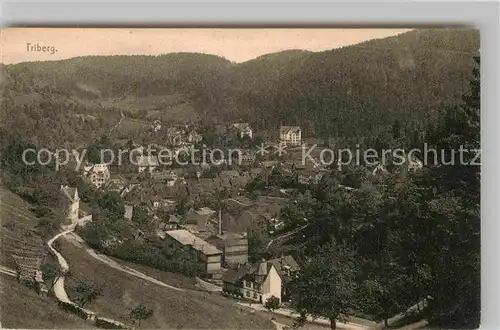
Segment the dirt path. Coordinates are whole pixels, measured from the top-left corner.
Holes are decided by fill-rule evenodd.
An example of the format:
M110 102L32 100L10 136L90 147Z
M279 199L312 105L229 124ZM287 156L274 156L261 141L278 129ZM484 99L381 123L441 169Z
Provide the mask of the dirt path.
M0 273L1 273L14 277L16 277L16 273L15 270L9 268L4 266L0 266Z
M57 258L60 268L61 275L56 278L54 282L53 289L54 293L58 300L64 302L68 303L72 303L69 298L66 292L64 285L65 275L69 271L69 266L67 262L63 257L57 250L52 247L53 242L57 240L60 237L70 233L73 230L67 230L60 233L51 238L47 243L48 247Z
M287 238L301 231L310 225L308 224L305 225L294 230L290 232L284 234L275 238L270 241L269 242L266 247L266 250L270 250L268 249L276 242Z

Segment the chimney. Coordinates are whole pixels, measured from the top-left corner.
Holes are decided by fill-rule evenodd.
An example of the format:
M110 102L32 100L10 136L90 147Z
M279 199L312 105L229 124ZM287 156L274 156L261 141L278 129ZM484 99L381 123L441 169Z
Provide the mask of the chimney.
M221 207L219 207L218 222L218 234L221 235L222 235L222 220L221 211Z

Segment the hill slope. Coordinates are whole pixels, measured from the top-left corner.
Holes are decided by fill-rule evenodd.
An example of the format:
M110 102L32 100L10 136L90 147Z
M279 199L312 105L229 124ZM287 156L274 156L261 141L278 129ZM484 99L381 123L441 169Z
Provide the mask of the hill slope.
M66 312L57 306L56 302L50 298L39 296L33 289L29 289L6 275L2 275L0 279L1 309L0 321L3 328L16 329L96 329L93 325L84 321L76 316Z

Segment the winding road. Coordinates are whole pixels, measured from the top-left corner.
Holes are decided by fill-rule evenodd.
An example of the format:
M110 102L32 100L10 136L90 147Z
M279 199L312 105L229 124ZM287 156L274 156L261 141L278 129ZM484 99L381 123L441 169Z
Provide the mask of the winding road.
M52 245L58 238L67 234L73 230L71 229L62 232L56 235L49 240L47 244L49 248L56 257L60 266L60 274L55 280L53 285L53 289L54 293L58 300L64 302L68 303L72 303L67 294L64 285L65 275L69 269L69 265L63 257Z
M340 329L353 330L366 330L370 329L370 327L363 325L355 323L349 322L336 322L336 328ZM291 310L284 308L281 308L274 310L274 313L295 319L299 318L299 314ZM311 316L307 316L307 321L313 323L330 327L330 321L325 318L312 318ZM238 304L255 310L262 311L269 311L260 304L251 304L240 302Z
M113 268L123 272L137 277L152 283L175 291L184 292L189 290L170 285L155 279L143 273L129 267L122 265L105 255L97 253L96 251L86 245L83 239L71 230L67 230L58 234L48 241L48 245L57 257L63 271L67 272L69 268L68 264L61 254L52 247L52 243L60 237L65 236L69 242L80 248L84 248L87 253L95 259ZM61 300L69 300L64 289L64 276L60 276L56 281L54 285L54 291L57 297ZM353 330L366 330L370 327L350 322L345 323L337 322L337 327L342 329ZM254 304L250 305L238 302L235 304L251 308L256 311L268 311L261 305L256 305ZM292 311L285 309L280 309L275 311L275 313L289 317L294 318L297 316ZM329 325L329 321L323 321L319 319L310 319L311 322L322 325ZM286 325L273 321L277 329L283 329Z
M266 247L266 250L269 250L272 245L276 242L287 238L301 231L310 225L308 224L293 230L289 232L270 240Z
M16 273L15 270L9 268L4 266L0 266L0 273L1 273L14 277L16 277Z

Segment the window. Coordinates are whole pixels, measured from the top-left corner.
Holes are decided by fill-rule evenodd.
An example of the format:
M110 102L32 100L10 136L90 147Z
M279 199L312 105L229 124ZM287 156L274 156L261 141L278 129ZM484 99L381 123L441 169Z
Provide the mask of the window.
M261 289L261 285L259 284L255 284L254 288L255 290L260 291Z
M253 298L256 299L258 298L257 293L254 293Z
M250 297L250 291L246 291L246 296L249 297Z

